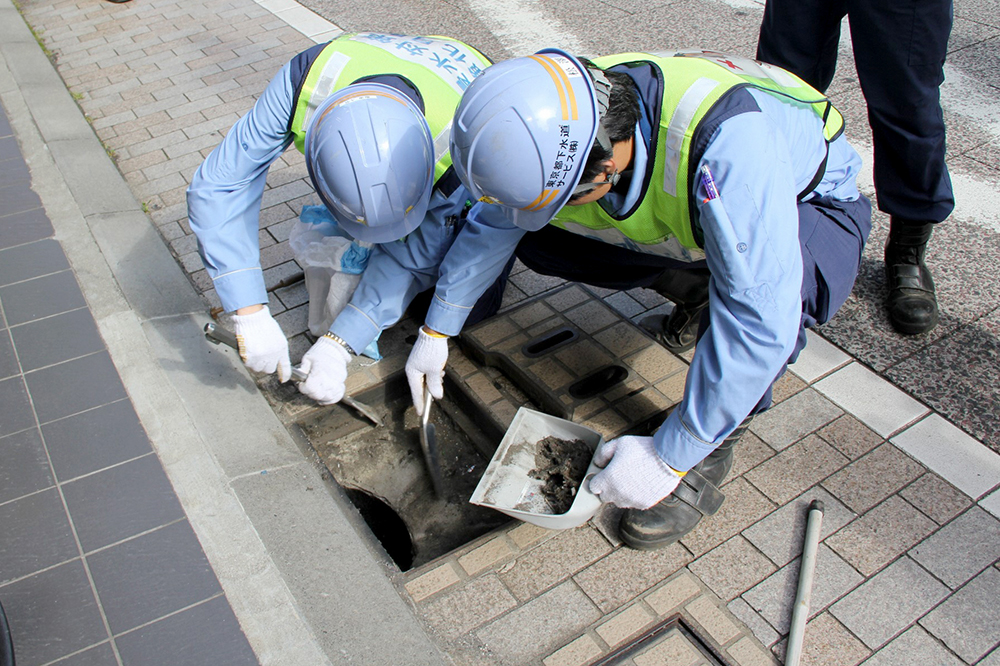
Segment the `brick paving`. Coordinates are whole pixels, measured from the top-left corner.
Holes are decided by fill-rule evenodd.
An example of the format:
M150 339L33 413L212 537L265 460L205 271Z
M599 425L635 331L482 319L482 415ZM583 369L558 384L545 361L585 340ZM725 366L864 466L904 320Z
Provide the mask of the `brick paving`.
M1000 591L1000 463L995 453L814 334L803 357L777 387L775 409L756 420L737 453L736 474L723 488L729 498L722 510L681 542L659 553L638 553L619 546L606 520L558 533L515 522L415 570L392 574L431 634L457 664L585 664L608 654L641 632L677 614L732 664L774 664L783 653L807 504L816 497L827 504L805 662L840 666L924 663L992 666L1000 661L995 598ZM67 0L25 0L19 4L114 163L209 307L218 305L186 220L184 190L193 171L289 57L315 42L251 0L153 0L121 4ZM288 248L288 233L303 205L316 202L300 154L290 150L270 169L261 220L262 259L272 310L293 341L293 357L305 351L307 306L300 270ZM633 360L628 365L660 410L680 400L683 373L661 369L662 359L647 359L628 322L667 307L652 292L591 290L568 318L601 345ZM513 309L533 296L556 298L562 283L517 266L505 297L509 328L484 346L530 337L537 313ZM514 408L495 376L454 351L452 368L463 380L479 372L485 379L465 382L500 422L509 422ZM382 337L387 359L373 366L356 360L347 389L352 393L375 385L403 366L405 332L389 331ZM286 387L260 383L280 417L290 426L312 407ZM577 358L551 362L546 385L559 398ZM646 414L623 408L601 426L608 435ZM643 663L691 648L666 640Z

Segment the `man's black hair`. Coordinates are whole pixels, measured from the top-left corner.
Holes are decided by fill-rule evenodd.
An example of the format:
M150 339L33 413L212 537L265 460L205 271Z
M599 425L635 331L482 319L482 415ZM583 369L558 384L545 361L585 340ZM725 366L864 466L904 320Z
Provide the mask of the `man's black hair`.
M601 121L612 143L628 140L634 133L635 127L639 120L640 108L638 100L638 91L631 77L624 73L605 70L601 70L612 86L610 93L608 109ZM583 183L590 182L603 170L601 164L612 157L612 152L595 142L589 154L579 182ZM599 69L592 62L585 58L579 58L587 69ZM571 201L578 197L571 197Z

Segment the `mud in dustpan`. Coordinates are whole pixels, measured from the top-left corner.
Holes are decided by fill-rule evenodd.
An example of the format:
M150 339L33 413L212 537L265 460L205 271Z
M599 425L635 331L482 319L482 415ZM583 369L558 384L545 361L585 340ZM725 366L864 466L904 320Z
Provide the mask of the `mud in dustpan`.
M603 438L598 432L570 421L522 407L520 407L470 500L474 504L489 507L521 520L550 529L565 529L582 525L596 513L601 504L599 498L588 490L588 478L600 470L592 462L593 453Z

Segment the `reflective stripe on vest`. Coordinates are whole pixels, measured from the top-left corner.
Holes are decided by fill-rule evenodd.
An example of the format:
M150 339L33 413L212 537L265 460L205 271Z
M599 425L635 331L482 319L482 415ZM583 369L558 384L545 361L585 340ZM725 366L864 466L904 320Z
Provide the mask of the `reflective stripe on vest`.
M698 128L719 100L730 91L744 86L761 89L790 104L807 105L824 121L823 137L828 144L843 132L843 117L823 95L789 72L745 58L706 51L686 51L669 54L645 53L628 53L594 59L595 64L604 69L631 62L652 63L663 74L663 101L656 144L648 158L652 163L652 171L641 195L642 200L632 214L622 219L613 218L597 202L563 209L551 223L567 230L638 251L688 261L704 258L695 239L690 203L690 160L691 142Z
M290 126L296 148L303 152L306 131L314 112L330 94L359 80L381 75L397 75L410 81L419 91L424 103L424 111L435 145L435 181L452 165L448 150L452 118L463 91L490 63L486 57L471 47L461 42L440 37L409 36L375 33L341 35L329 43L312 63L294 105L294 115Z

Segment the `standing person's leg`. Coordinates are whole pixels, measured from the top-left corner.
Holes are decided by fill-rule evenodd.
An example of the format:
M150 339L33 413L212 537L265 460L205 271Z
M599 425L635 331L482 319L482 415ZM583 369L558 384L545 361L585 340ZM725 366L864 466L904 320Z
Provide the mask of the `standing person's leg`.
M794 73L820 91L825 91L832 80L836 65L841 21L846 12L845 0L767 0L760 30L757 52L757 59L783 68Z
M889 290L888 306L890 321L899 332L911 335L930 331L939 321L933 279L923 260L933 225L945 219L954 208L954 196L945 160L945 130L939 92L953 15L952 0L860 0L852 2L849 11L854 52L860 83L867 102L874 147L874 178L879 209L891 215L890 236L884 252Z

